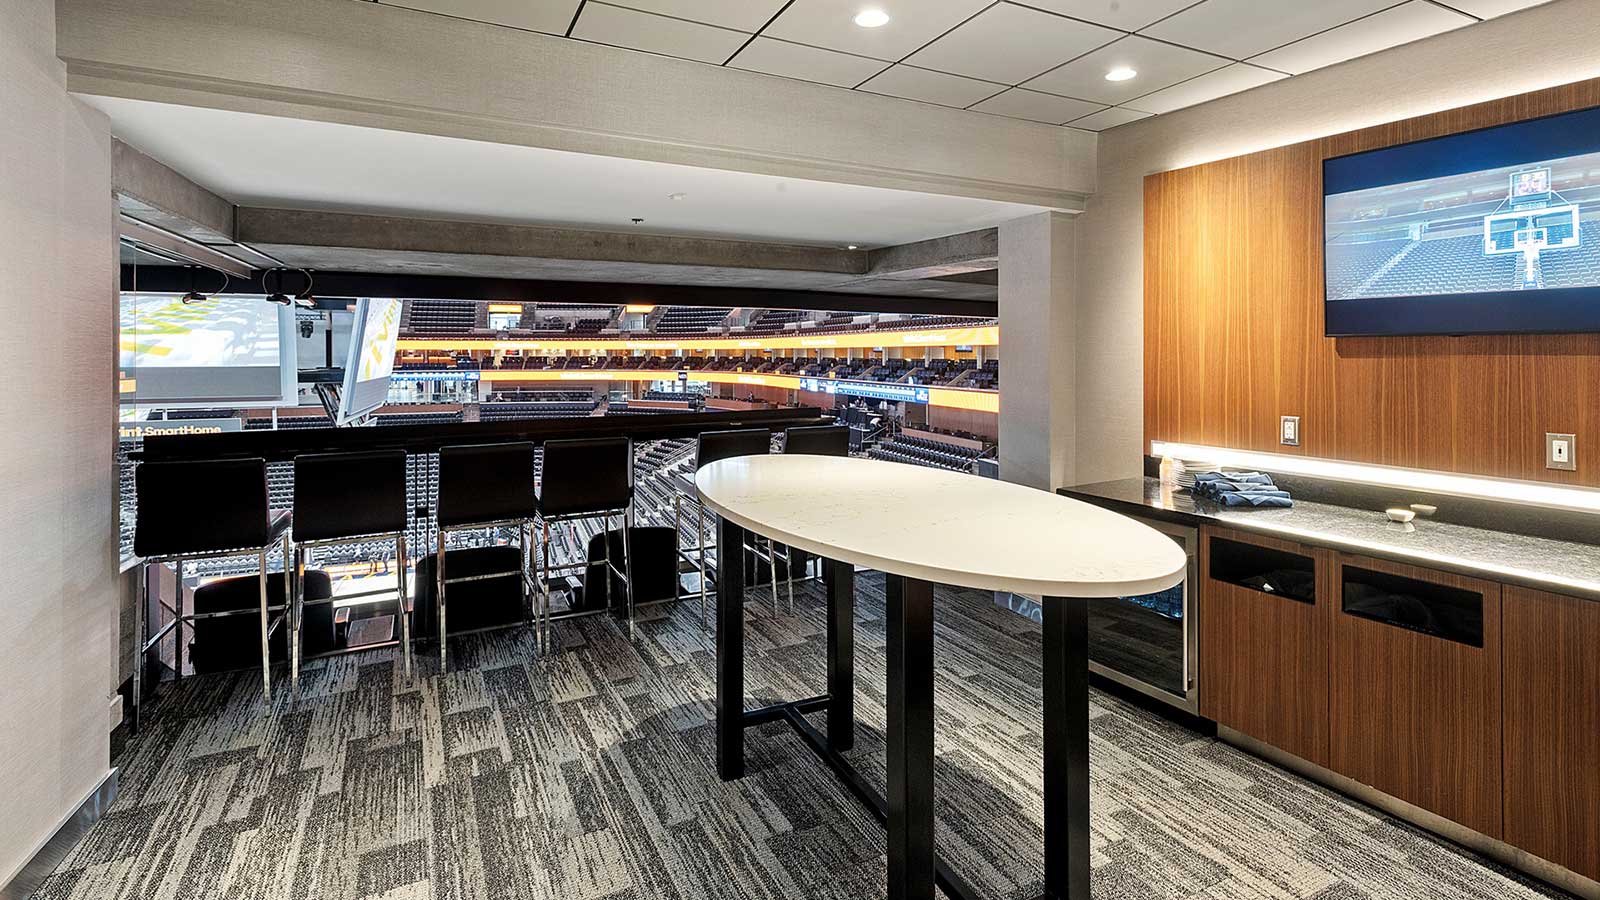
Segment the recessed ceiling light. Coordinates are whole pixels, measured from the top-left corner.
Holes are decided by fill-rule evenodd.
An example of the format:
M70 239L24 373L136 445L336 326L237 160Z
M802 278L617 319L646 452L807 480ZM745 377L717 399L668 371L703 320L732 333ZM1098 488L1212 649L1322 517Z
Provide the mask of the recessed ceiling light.
M668 195L668 199L675 201L681 201L687 198L687 194L683 192L676 192Z
M890 22L890 16L882 9L874 8L860 10L854 18L855 25L865 28L878 28Z
M1119 82L1132 79L1138 75L1136 70L1127 66L1118 66L1108 71L1105 76L1106 81Z

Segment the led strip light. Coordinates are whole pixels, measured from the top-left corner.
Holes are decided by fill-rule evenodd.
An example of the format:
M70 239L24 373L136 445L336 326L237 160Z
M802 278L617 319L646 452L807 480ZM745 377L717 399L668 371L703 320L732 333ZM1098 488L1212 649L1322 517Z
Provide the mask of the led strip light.
M1523 505L1600 514L1600 490L1579 487L1368 464L1310 457L1161 441L1151 441L1151 455L1203 460L1234 468L1262 469L1273 472L1385 487L1404 488L1434 493L1515 503Z

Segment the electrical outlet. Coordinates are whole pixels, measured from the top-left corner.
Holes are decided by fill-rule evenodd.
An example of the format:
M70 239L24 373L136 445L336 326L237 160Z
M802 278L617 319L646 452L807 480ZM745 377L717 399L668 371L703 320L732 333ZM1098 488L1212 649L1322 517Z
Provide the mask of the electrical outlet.
M1300 446L1300 416L1282 416L1280 420L1280 444L1288 446Z
M1575 434L1546 433L1546 468L1556 470L1576 470L1575 441Z

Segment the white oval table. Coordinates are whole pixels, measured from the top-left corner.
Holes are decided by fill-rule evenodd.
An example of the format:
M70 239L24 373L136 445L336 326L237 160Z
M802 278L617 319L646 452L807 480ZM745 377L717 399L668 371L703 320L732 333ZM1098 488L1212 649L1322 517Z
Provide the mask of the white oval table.
M888 462L850 458L772 455L725 459L700 468L694 480L703 503L721 517L717 547L742 547L747 530L822 558L828 597L828 694L757 710L745 711L743 673L744 553L717 553L717 692L718 770L724 781L743 777L743 729L763 722L785 719L888 825L888 896L893 900L931 900L935 884L957 900L975 900L961 878L938 862L934 849L933 752L933 583L1041 595L1043 612L1045 898L1089 898L1088 666L1086 598L1126 596L1163 590L1182 582L1187 562L1184 552L1167 536L1124 516L1056 494L966 474ZM878 796L840 754L853 744L853 568L858 564L886 574L887 678L887 797ZM824 708L828 714L825 740L803 716Z

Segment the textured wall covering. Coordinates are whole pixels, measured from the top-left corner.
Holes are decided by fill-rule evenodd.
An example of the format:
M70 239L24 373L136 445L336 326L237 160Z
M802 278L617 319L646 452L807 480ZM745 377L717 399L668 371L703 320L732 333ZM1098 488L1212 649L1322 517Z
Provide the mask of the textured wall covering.
M1591 28L1575 26L1600 20L1600 0L1556 0L1551 3L1181 111L1110 130L1101 135L1098 188L1080 222L1080 299L1077 312L1078 478L1085 481L1131 476L1139 473L1142 440L1143 176L1600 76L1600 51Z
M1600 335L1327 338L1323 334L1321 166L1325 158L1600 105L1600 78L1151 176L1145 180L1144 406L1146 438L1501 477L1600 486ZM1544 432L1575 433L1577 472L1544 469ZM1280 415L1302 416L1299 450L1279 446L1277 429Z
M113 678L116 593L113 358L115 227L110 193L110 128L103 115L68 97L63 69L54 56L55 10L52 0L8 0L0 5L0 173L0 351L9 375L0 398L0 884L4 883L108 772L107 696Z

